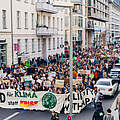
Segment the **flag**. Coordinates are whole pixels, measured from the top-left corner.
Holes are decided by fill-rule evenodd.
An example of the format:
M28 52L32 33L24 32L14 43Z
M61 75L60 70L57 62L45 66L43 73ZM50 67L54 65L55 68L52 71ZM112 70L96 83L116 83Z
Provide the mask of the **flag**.
M29 69L30 67L30 60L29 58L26 62L26 65Z
M61 63L63 63L63 51L61 54Z

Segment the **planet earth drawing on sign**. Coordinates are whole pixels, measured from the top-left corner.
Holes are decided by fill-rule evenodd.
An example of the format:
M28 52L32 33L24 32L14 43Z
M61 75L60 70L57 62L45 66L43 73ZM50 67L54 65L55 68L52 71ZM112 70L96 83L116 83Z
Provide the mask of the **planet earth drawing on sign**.
M52 109L56 106L57 102L57 100L56 96L51 93L46 93L42 98L42 105L46 108Z

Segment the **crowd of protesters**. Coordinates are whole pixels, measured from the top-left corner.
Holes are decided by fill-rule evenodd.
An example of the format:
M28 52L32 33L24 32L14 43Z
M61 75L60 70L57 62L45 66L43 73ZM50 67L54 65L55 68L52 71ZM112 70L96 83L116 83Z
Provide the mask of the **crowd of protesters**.
M68 81L69 81L69 59L64 58L64 56L56 54L52 56L48 56L48 58L44 59L40 57L35 59L30 60L30 68L26 68L26 66L25 62L23 62L19 65L13 65L10 67L6 66L2 66L0 69L1 74L2 73L6 73L6 75L4 78L0 78L0 89L14 89L18 90L37 91L48 91L59 94L64 94L69 93L70 88L69 86L69 82L67 82L65 82L64 87L65 88L56 88L56 87L55 83L57 79L61 80L68 79ZM97 49L93 49L85 50L74 53L73 62L73 72L75 72L78 74L74 77L73 75L73 79L82 78L82 81L73 86L73 90L78 93L79 93L87 88L89 88L94 89L94 85L99 78L107 78L110 71L114 66L115 64L119 62L119 50L113 51L112 47L107 50L103 49L99 50ZM31 73L33 81L25 82L24 77L30 75ZM81 74L79 71L82 70L89 70L91 74ZM43 84L44 81L50 81L51 85L48 87ZM49 77L49 73L53 72L56 73L55 74L55 75L51 80L51 77ZM14 73L14 70L19 68L21 72L21 73L18 74Z

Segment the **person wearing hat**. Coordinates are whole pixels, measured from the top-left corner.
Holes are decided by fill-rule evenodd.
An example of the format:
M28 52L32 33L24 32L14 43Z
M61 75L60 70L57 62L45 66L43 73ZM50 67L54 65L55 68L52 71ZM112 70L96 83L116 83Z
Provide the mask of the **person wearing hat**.
M112 115L111 114L111 109L109 109L111 108L107 109L107 113L104 117L104 120L114 120L114 116Z

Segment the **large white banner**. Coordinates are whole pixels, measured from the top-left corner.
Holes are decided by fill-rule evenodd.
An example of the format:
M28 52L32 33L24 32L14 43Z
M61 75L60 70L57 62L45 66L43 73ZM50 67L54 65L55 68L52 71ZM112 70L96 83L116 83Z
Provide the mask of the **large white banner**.
M53 110L59 113L60 113L61 110L63 106L63 104L65 100L65 96L66 95L62 94L61 95L48 92L42 91L38 92L22 91L17 91L10 89L6 89L8 90L0 90L0 107L5 108L19 108L28 109L45 110Z
M69 113L70 105L69 106L70 98L70 94L56 94L49 92L41 91L37 92L23 91L16 91L12 89L7 89L5 90L0 90L0 107L4 108L8 108L12 109L17 108L27 109L34 110L50 110L50 111L54 110L56 112L60 113L60 112L64 106L64 113ZM87 105L91 102L92 102L94 97L95 97L94 90L90 89L87 89L82 92L78 94L79 93L73 92L73 113L80 113L81 110Z
M87 89L82 92L80 93L73 92L73 113L80 113L83 108L93 101L93 100L95 96L94 90L91 89ZM70 104L69 106L70 100L70 94L66 95L66 96L64 104L64 113L69 113L70 109Z

